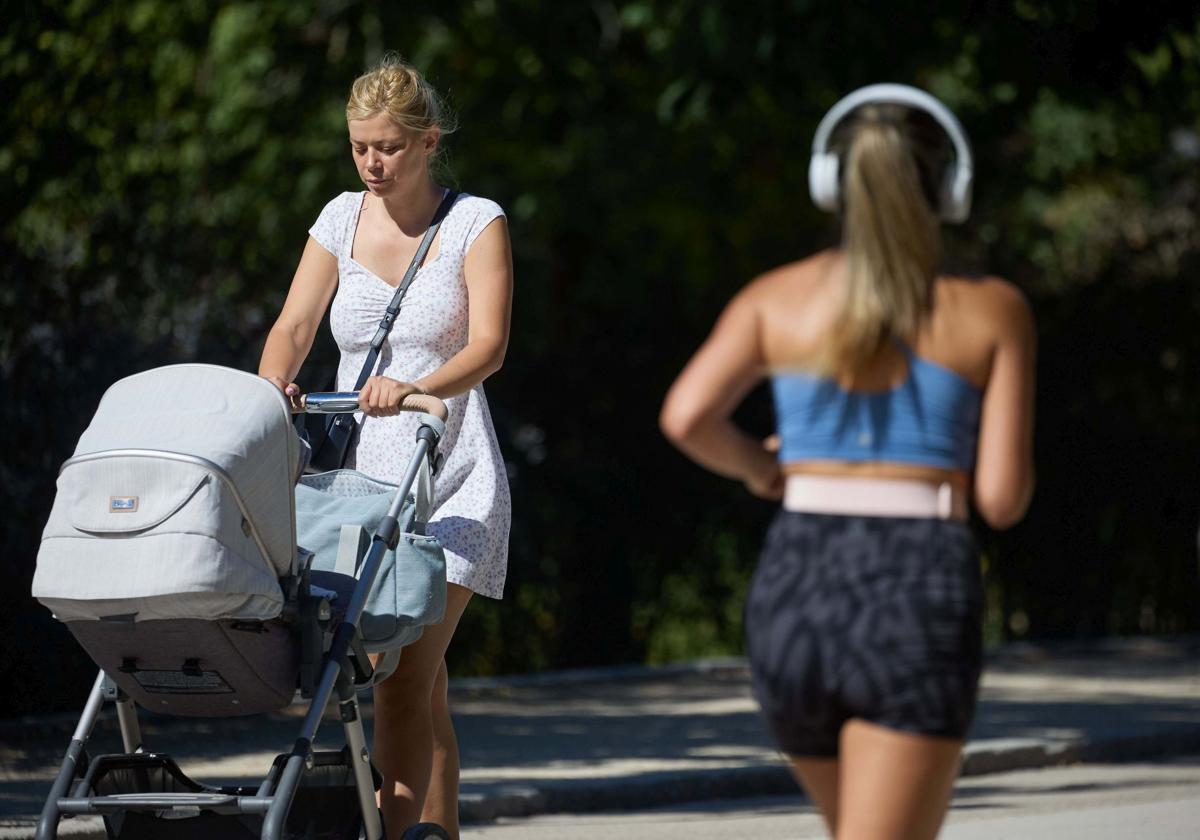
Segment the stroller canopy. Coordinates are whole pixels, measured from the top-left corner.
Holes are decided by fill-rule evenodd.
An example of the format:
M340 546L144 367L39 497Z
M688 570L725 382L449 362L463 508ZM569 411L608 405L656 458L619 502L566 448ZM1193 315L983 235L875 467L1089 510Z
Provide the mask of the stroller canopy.
M72 458L116 450L150 450L208 460L227 475L246 506L250 522L261 537L268 559L278 575L289 574L294 559L295 533L293 487L300 455L287 401L273 384L258 376L238 370L206 364L184 364L154 369L122 379L106 390L93 419L79 441Z
M301 444L291 425L289 406L277 388L265 379L241 371L209 365L189 364L155 369L117 381L105 394L91 422L58 478L58 494L43 536L32 593L63 620L123 618L268 618L278 615L284 598L277 579L292 572L296 555L293 486L299 470Z

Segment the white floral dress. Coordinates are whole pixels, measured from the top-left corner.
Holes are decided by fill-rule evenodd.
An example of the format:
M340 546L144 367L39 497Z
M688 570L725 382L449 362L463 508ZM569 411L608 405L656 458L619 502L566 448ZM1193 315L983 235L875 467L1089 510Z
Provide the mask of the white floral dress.
M435 479L436 504L427 531L438 538L447 553L447 579L488 598L502 598L506 571L512 505L507 477L482 384L446 401L449 415L439 450L445 459ZM494 201L461 193L443 221L437 255L426 260L404 296L397 319L381 351L374 373L409 382L432 373L465 346L468 336L468 297L463 267L468 249L487 225L504 213ZM352 390L368 353L370 342L396 290L350 256L365 193L347 191L328 203L308 233L338 260L339 283L330 311L331 330L341 352L336 386L340 390ZM346 465L381 480L398 483L411 457L417 426L416 415L406 413L386 418L361 417L356 444Z

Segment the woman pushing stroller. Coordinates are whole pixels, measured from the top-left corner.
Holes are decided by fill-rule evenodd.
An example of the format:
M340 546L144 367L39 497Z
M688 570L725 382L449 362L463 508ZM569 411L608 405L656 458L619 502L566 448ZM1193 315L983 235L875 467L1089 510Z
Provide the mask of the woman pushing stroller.
M816 205L842 215L842 245L776 269L755 280L734 298L668 394L660 421L665 432L687 455L714 472L743 481L754 494L784 502L769 531L745 606L746 633L755 691L776 741L838 840L934 837L944 819L965 736L974 712L981 664L982 591L977 549L966 521L970 503L992 527L1005 528L1021 519L1032 495L1034 328L1029 308L1014 287L996 278L968 278L939 272L939 218L958 223L968 215L972 173L969 145L954 115L929 94L901 85L876 85L854 92L835 105L816 130L809 187ZM733 426L729 416L750 389L768 376L774 392L778 438L766 446Z
M373 370L359 391L363 416L344 464L383 481L399 482L414 439L415 418L398 410L407 395L424 392L445 399L449 412L442 446L447 455L436 476L438 500L427 529L444 547L447 560L447 605L442 623L427 627L419 641L405 648L395 672L375 688L374 757L385 780L379 798L386 826L406 826L421 821L440 823L457 837L458 751L447 703L446 649L472 593L499 599L503 594L511 507L506 475L481 382L502 365L508 340L512 289L511 252L503 210L492 201L463 193L455 195L435 181L431 169L442 135L452 130L436 92L415 69L391 54L352 84L346 112L352 158L366 190L341 194L326 205L313 226L281 312L266 341L258 371L291 397L299 393L294 382L328 308L332 332L341 352L336 388L353 391L381 318L437 213L441 223L405 295Z

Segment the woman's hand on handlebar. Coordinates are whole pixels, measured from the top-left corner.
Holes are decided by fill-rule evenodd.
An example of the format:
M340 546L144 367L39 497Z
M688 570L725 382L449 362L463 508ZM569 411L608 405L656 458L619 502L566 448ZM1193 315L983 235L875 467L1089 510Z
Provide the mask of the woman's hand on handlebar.
M359 404L365 415L379 417L399 414L401 404L405 398L413 394L422 394L427 393L414 383L405 382L382 376L373 376L367 379L359 393Z
M276 376L265 376L265 378L277 387L284 395L288 400L293 412L299 412L301 409L298 401L300 397L300 388L293 382L288 382L281 378Z

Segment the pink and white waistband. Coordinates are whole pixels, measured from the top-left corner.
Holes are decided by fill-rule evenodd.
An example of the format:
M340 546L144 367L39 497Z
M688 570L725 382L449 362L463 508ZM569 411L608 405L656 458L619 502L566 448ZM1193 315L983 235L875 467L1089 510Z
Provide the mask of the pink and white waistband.
M968 505L965 491L948 481L938 484L915 480L800 474L786 476L783 506L788 511L821 514L966 520L968 513Z

